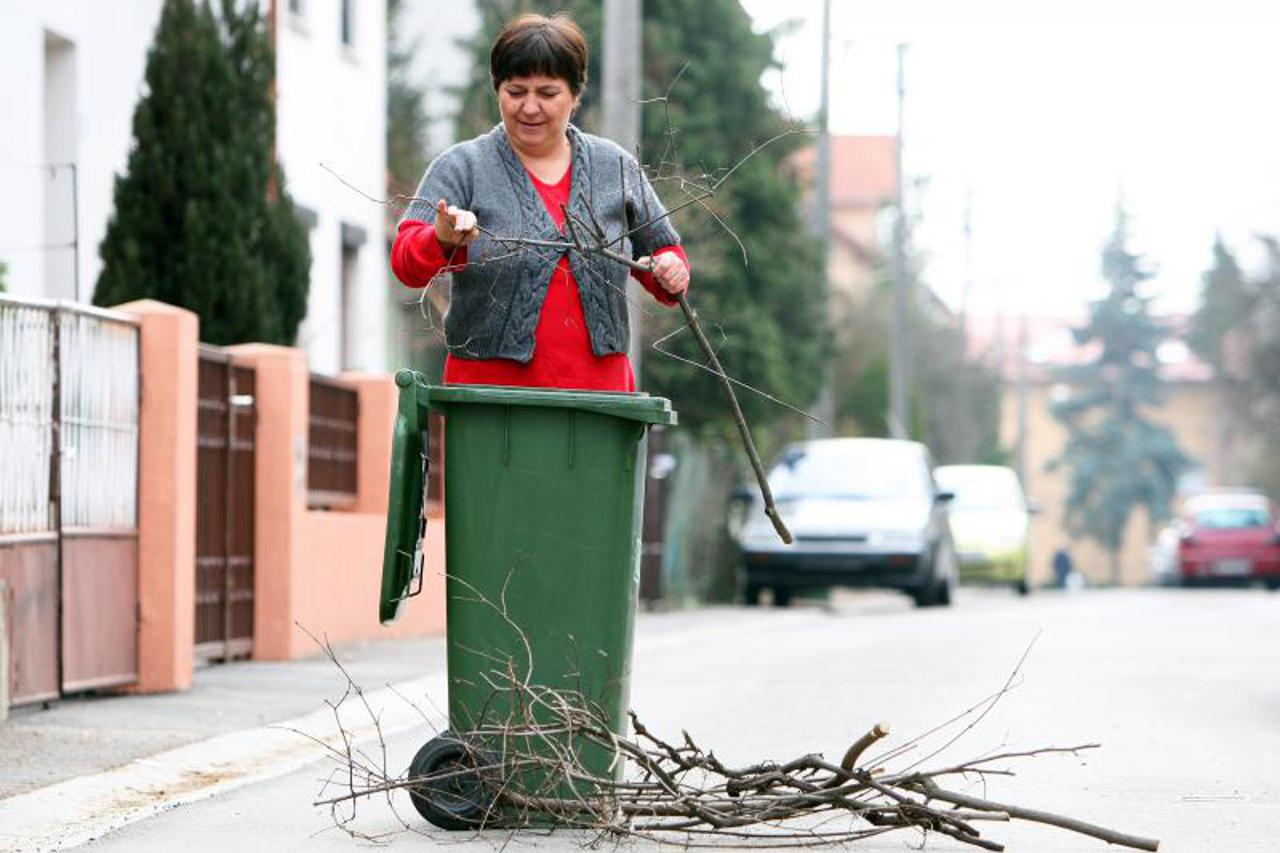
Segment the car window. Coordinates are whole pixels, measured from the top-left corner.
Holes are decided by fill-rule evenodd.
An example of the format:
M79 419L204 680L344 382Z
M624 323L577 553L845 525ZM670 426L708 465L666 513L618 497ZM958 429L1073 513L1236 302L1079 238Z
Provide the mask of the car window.
M1025 504L1021 488L1013 472L997 470L976 470L970 471L942 468L934 472L941 488L954 493L953 509L973 510L1022 508Z
M910 447L879 447L873 450L800 446L789 450L770 474L770 482L777 498L818 497L878 500L910 499L915 500L930 499L932 486L928 471L919 452Z
M1215 529L1219 530L1264 528L1270 524L1266 509L1245 507L1217 507L1203 509L1194 513L1194 524L1201 529Z

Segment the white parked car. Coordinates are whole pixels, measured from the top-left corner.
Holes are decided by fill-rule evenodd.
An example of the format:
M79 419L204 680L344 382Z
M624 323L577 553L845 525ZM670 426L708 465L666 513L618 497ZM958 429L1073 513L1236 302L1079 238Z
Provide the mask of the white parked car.
M790 446L768 476L780 513L796 540L786 546L776 534L757 496L740 533L742 587L747 604L758 604L763 589L772 589L774 604L785 605L796 591L823 590L838 586L891 588L909 593L918 606L949 605L956 578L956 560L945 506L951 495L938 489L933 479L931 457L924 444L886 439L843 438L809 441Z
M1007 584L1024 596L1029 590L1028 575L1030 544L1030 518L1034 509L1026 499L1017 473L1009 467L987 465L952 465L938 467L934 473L939 486L955 495L950 507L950 522L958 553L960 581L989 584Z

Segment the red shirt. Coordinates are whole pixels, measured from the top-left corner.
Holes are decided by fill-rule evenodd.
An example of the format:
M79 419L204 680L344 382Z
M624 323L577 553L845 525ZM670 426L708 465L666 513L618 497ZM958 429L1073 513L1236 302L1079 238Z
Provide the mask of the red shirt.
M566 255L561 257L552 275L535 332L535 348L528 364L508 359L466 359L447 354L443 376L445 384L478 384L604 391L635 391L635 378L626 352L597 356L593 353L577 284ZM424 287L447 266L457 267L467 264L467 247L457 248L447 257L431 223L408 220L402 222L392 249L391 265L398 279L410 287ZM557 227L564 230L564 207L568 204L571 186L571 167L556 184L546 184L529 172L532 182ZM643 286L663 304L675 304L675 299L658 285L651 274L632 273ZM675 252L687 266L688 259L679 245L661 248L654 253Z

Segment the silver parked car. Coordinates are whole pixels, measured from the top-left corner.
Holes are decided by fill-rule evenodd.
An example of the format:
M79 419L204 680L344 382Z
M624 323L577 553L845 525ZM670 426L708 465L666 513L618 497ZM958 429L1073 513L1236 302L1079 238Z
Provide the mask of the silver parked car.
M892 588L909 593L918 606L949 605L956 578L956 560L946 506L952 495L937 488L932 475L932 461L926 446L915 442L884 439L842 438L802 442L789 447L769 475L779 511L796 539L790 546L780 542L757 496L740 533L742 587L748 604L758 604L763 589L772 589L774 604L785 605L795 591L828 589L835 586Z

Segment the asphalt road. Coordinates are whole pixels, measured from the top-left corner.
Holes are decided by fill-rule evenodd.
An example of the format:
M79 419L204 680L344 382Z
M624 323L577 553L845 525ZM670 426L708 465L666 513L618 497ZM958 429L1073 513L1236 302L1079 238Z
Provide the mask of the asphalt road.
M1017 777L993 779L985 793L992 799L1056 811L1162 841L1160 850L1175 853L1275 851L1280 820L1280 595L1261 591L1147 590L1034 595L1024 600L999 591L964 591L950 610L917 611L896 595L841 595L826 605L803 604L784 610L717 609L642 616L638 626L632 704L650 729L675 735L685 728L728 764L787 758L816 750L835 758L873 723L886 720L893 730L889 745L934 726L1000 688L1030 644L1016 688L933 764L972 758L991 751L1100 742L1103 747L1078 757L1041 756L1019 763ZM335 830L327 810L311 806L332 766L316 764L273 780L250 785L134 824L86 846L95 851L211 853L229 851L354 851L370 847ZM398 807L418 831L406 832L383 801L362 804L354 825L396 851L420 850L436 842L458 851L577 850L592 839L570 834L447 834L419 822L404 797ZM985 834L1015 850L1060 853L1109 849L1102 842L1035 825L985 824ZM391 766L403 766L429 733L424 729L390 739ZM858 845L860 851L901 851L918 845L920 837L901 833ZM973 849L944 838L930 837L926 850Z

